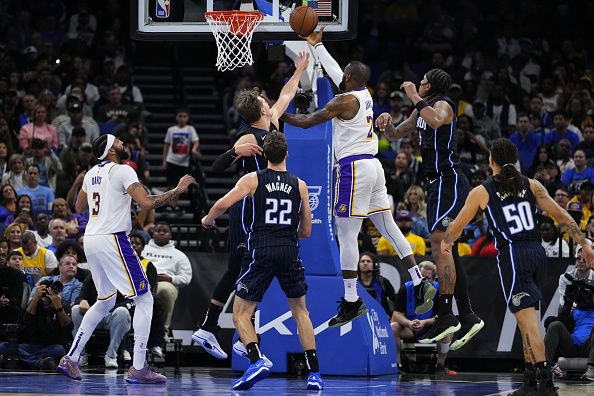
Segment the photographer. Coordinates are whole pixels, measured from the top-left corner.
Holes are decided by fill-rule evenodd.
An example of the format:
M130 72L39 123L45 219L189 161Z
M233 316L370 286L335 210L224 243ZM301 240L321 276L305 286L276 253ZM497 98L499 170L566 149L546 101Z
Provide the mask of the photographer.
M564 375L556 363L558 357L588 357L588 366L584 377L594 382L594 334L592 330L594 323L594 273L582 258L581 247L577 247L575 269L561 276L559 282L559 292L561 296L561 304L558 318L548 324L545 336L545 346L546 358L550 363L556 376Z
M37 285L34 297L30 301L25 312L22 323L24 327L23 343L19 344L19 351L20 361L29 368L47 370L54 370L57 366L56 360L62 357L65 353L64 345L69 337L72 327L72 321L68 315L69 307L62 305L61 294L61 282L50 283L46 281ZM0 354L6 354L8 347L8 343L0 343Z
M80 290L81 292L82 283L75 277L77 273L77 261L72 255L63 255L60 260L58 265L59 275L52 275L41 278L39 283L50 283L59 282L62 286L62 301L70 306L79 298ZM36 291L34 288L31 298L35 298Z
M23 290L22 273L17 270L7 266L7 252L4 250L0 250L0 340L4 339L3 332L3 325L10 323L18 323L19 321L21 301L23 294Z

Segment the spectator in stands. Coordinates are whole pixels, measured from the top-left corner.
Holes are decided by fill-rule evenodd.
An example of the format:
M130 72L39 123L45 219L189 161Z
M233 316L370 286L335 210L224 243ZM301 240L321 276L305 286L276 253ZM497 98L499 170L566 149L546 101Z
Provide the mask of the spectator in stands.
M21 241L21 246L17 249L23 256L23 263L25 272L32 275L35 282L37 282L41 277L49 275L52 270L58 266L58 262L53 252L52 252L46 248L40 247L37 243L35 236L32 231L26 231L22 232Z
M19 249L21 246L21 241L22 233L26 230L26 226L20 223L15 222L7 226L4 232L4 239L6 239L8 243L8 250L10 251Z
M85 171L91 168L92 161L93 157L92 152L92 145L86 142L86 133L84 128L80 127L75 127L72 132L72 135L69 146L63 147L60 153L60 161L64 172L57 182L56 191L56 196L65 196L72 185L76 177L81 171Z
M20 308L21 314L26 310L32 288L35 288L35 283L31 274L25 272L24 269L23 258L22 253L17 250L13 250L11 251L7 249L7 259L6 261L8 266L18 271L21 275L21 280L23 291Z
M16 190L19 195L28 195L31 199L33 205L32 210L36 213L49 213L54 200L54 193L50 188L39 184L40 174L40 169L38 165L34 164L27 164L27 182L26 186Z
M589 182L585 182L580 185L579 193L569 200L567 204L567 211L578 211L582 213L582 217L581 222L578 222L580 229L585 230L586 226L587 220L592 214L592 201L594 189L594 184Z
M404 107L404 100L406 95L400 91L396 90L391 92L389 104L390 104L390 110L389 112L392 118L392 123L397 126L404 121L406 117L403 113Z
M66 238L66 224L64 220L60 219L52 219L49 224L49 233L52 237L52 244L46 248L54 253L55 253L58 247Z
M0 189L0 224L4 224L4 223L9 215L14 215L17 208L16 190L9 184L4 184Z
M27 195L21 195L17 197L17 207L14 214L8 215L5 220L4 225L6 227L16 221L17 217L18 218L26 221L18 221L21 223L28 225L29 227L33 225L33 214L32 203L31 198Z
M118 67L115 76L115 80L116 84L119 89L122 96L122 101L123 103L136 106L138 109L142 109L143 101L142 93L138 87L132 83L130 76L130 68L126 65L122 65Z
M587 181L594 184L594 169L587 166L586 153L580 149L574 150L573 159L575 167L567 170L562 174L561 179L562 183L569 188L570 191L576 192L579 190L579 186L585 181Z
M98 109L96 113L95 117L99 123L116 123L113 127L122 122L124 118L132 108L128 105L123 103L121 93L119 87L114 85L114 86L110 88L108 98L109 102Z
M415 314L415 293L412 281L408 281L400 288L396 296L396 302L394 311L392 316L391 326L396 340L397 358L397 363L401 364L400 353L402 346L402 341L415 342L434 324L436 319L433 313L437 311L437 304L427 313L420 315ZM448 374L449 370L444 365L445 361L452 337L448 336L438 342L438 351L437 364L435 370L435 374ZM436 290L438 290L439 286L436 280L437 270L436 265L429 261L423 261L419 265L422 275L434 284Z
M106 368L113 369L118 369L117 352L125 334L130 330L132 321L130 312L134 306L133 301L125 298L118 292L114 309L107 313L97 326L96 329L107 329L110 333L110 340L109 345L104 356L104 363ZM96 302L98 297L95 285L90 275L83 283L80 293L78 304L72 308L72 318L74 325L72 334L75 335L81 324L83 317L92 305ZM88 356L84 351L80 357L78 365L82 367L88 365Z
M53 282L58 281L63 284L63 288L61 295L62 302L72 306L78 299L82 285L82 283L76 278L77 270L77 262L74 256L68 255L63 255L59 261L58 266L59 275L49 275L41 278L39 282L49 281ZM34 289L31 297L35 297L36 290Z
M147 344L147 348L155 355L161 358L163 357L162 346L164 343L164 338L163 329L165 324L166 316L165 308L162 300L157 293L158 288L157 271L153 263L141 255L146 243L144 237L139 233L135 232L131 232L129 236L130 242L137 255L139 256L141 263L147 275L154 300L153 309L153 314L151 322L151 327Z
M8 135L10 139L10 144L13 148L18 147L18 134L21 126L18 113L17 112L17 104L18 100L16 91L12 90L8 90L2 97L2 103L0 107L0 121L3 133Z
M4 324L11 323L18 323L20 320L20 312L23 294L23 289L22 272L7 265L7 260L8 252L4 250L0 250L0 329Z
M72 237L76 236L80 232L84 232L84 230L88 221L87 217L78 213L73 214L70 210L67 203L65 199L61 198L57 198L54 203L52 210L53 219L60 219L64 221L66 226L66 233L67 237Z
M358 269L358 282L383 308L389 318L391 318L394 310L394 305L396 301L396 295L393 287L389 280L380 275L380 265L375 256L369 252L364 252L360 254Z
M507 137L514 130L517 117L516 113L516 109L514 105L510 103L506 97L504 89L501 84L494 84L487 103L486 110L487 115L495 121L501 130L503 136Z
M553 197L555 201L561 208L566 209L568 203L570 198L569 199L569 194L566 188L562 187L555 191L554 197Z
M19 115L19 129L25 125L33 122L35 111L37 104L37 100L34 95L29 93L23 96L21 100L24 112Z
M164 141L162 161L162 169L166 171L167 183L169 188L175 187L182 176L190 173L190 162L191 158L200 159L199 138L195 129L192 125L189 125L190 115L187 109L181 108L176 111L176 125L169 127L166 134ZM171 205L173 210L177 212L181 210L177 205L177 201L172 201Z
M8 160L15 151L15 147L18 147L18 131L13 130L6 119L2 118L1 119L2 115L0 113L0 140L6 147L6 154L4 159L6 164L7 165ZM2 172L2 176L10 167L4 166Z
M515 144L518 149L520 163L522 172L525 173L532 165L535 159L538 149L542 143L541 138L530 131L530 123L528 115L525 113L518 113L517 128L515 132L508 138Z
M11 185L17 190L20 188L25 186L26 182L26 174L25 169L26 159L24 155L20 154L14 154L9 157L8 164L9 171L3 174L2 179L3 184L9 183Z
M403 200L404 194L412 185L416 184L416 176L409 167L409 165L406 153L400 152L396 157L394 161L394 171L386 176L386 185L388 194L392 195L394 202L399 202Z
M48 225L50 220L48 215L45 213L38 213L35 218L35 230L31 231L34 233L37 243L41 247L46 247L51 245L52 239L51 235L49 235L49 229Z
M389 95L388 85L384 82L378 83L374 92L373 99L373 108L374 120L380 114L384 112L390 112L389 100L388 93Z
M0 180L3 175L8 171L8 159L12 153L9 153L9 150L6 141L3 141L1 137L0 140Z
M542 239L541 243L546 253L547 257L556 258L565 257L570 258L570 251L567 243L564 239L560 237L559 232L554 222L551 218L542 215L539 225L540 234Z
M55 127L52 125L47 123L47 112L45 106L41 105L36 105L34 112L34 118L32 122L21 127L19 134L19 145L22 151L26 153L31 149L31 144L34 137L42 140L54 149L57 149L59 145L57 132Z
M92 143L99 135L99 128L96 122L91 117L83 116L82 107L82 103L77 99L69 100L68 109L68 117L57 128L59 143L60 147L70 146L74 130L78 128L78 134L81 135L80 128L83 131L82 136L87 143ZM79 147L82 142L77 141Z
M468 115L466 116L472 117L474 113L473 112L473 106L469 103L462 99L462 85L455 83L450 86L447 94L456 106L457 112L457 116Z
M158 222L155 227L153 237L149 242L142 252L142 256L151 261L156 267L158 274L158 295L163 300L166 314L165 326L165 337L168 338L170 330L171 319L179 287L187 286L190 282L192 277L192 268L188 257L181 251L175 248L175 243L171 239L172 236L169 224L165 222Z
M556 377L565 375L559 368L556 362L558 357L588 357L588 365L584 378L594 382L594 333L592 329L594 325L594 307L591 294L587 301L578 296L575 280L582 281L591 285L594 284L594 272L582 258L581 246L577 246L575 268L567 274L562 274L559 279L558 291L560 296L560 306L557 319L549 323L545 335L545 351L547 360L550 364ZM573 332L568 331L572 326Z
M429 238L430 234L429 233L427 221L427 205L425 201L425 191L419 186L411 186L405 194L404 198L403 207L396 205L396 210L406 210L410 211L413 218L413 223L412 232L424 238Z
M587 125L583 127L582 133L584 140L576 148L582 150L586 153L586 157L588 160L588 165L591 167L594 163L594 125Z
M61 176L63 170L62 165L58 157L51 149L47 143L40 139L34 138L31 145L31 152L32 156L27 159L27 163L37 165L39 169L39 184L43 186L49 187L52 191L56 191L56 184L57 178Z
M411 246L414 256L425 256L426 251L425 246L425 242L423 238L411 232L413 223L412 216L409 211L401 210L395 214L395 219L396 223ZM395 256L396 252L389 241L386 238L382 236L379 241L377 247L377 251L379 255L386 255Z
M555 113L558 109L559 95L556 91L556 86L554 81L552 77L548 76L542 79L541 84L541 91L538 95L542 98L544 111L551 113Z
M474 127L472 123L472 119L467 115L463 115L458 118L457 128L456 132L458 136L457 146L460 160L466 169L474 167L477 164L484 163L487 161L489 150L482 136L474 134Z
M544 108L543 98L538 95L532 95L530 103L530 108L531 114L538 118L540 121L540 125L544 128L548 130L553 129L553 118L550 113L547 112Z
M570 144L570 151L576 148L580 142L580 140L577 134L567 128L568 124L568 120L566 114L562 111L556 111L553 116L553 122L554 128L550 132L545 135L544 140L544 144L550 147L556 145L558 148L558 143L563 140L567 140Z
M400 140L399 152L402 152L406 154L409 165L409 167L417 177L417 180L422 181L424 176L421 163L418 158L414 154L414 148L413 144L411 140L407 138L404 138Z

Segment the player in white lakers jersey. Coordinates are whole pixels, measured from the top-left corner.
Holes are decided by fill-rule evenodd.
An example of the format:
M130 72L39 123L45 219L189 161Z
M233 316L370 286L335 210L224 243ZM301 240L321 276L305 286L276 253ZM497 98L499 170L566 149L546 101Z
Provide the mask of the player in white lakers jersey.
M311 114L303 115L285 114L281 119L291 125L307 128L333 119L333 142L334 158L337 163L337 179L335 195L335 210L337 233L340 246L340 259L345 288L344 298L341 300L339 313L328 322L330 327L340 326L366 313L367 309L358 295L356 287L358 258L359 256L357 238L364 218L369 217L383 236L390 241L399 256L407 265L415 286L419 286L416 313L424 313L432 308L435 289L431 284L422 278L413 256L411 247L397 226L390 212L390 204L388 199L383 168L375 156L378 151L378 139L373 129L373 100L366 86L368 70L363 63L355 61L348 64L343 72L321 43L323 28L317 33L313 33L306 39L314 48L323 67L335 83L340 86L344 85L345 93L337 95L322 108Z
M93 152L101 162L86 173L76 203L76 211L81 214L89 210L89 218L84 237L84 249L98 294L97 301L86 313L69 352L61 360L57 370L70 378L81 380L81 374L77 363L81 352L98 324L114 306L117 292L135 301L135 313L133 321L134 335L134 345L133 364L128 373L127 381L131 383L166 383L166 377L151 371L146 363L146 346L149 334L153 308L153 299L148 281L139 259L131 245L127 235L131 230L130 206L133 198L144 210L164 205L176 198L196 181L190 176L184 175L176 188L157 196L149 196L132 167L120 163L128 157L121 141L112 135L102 135L93 142Z

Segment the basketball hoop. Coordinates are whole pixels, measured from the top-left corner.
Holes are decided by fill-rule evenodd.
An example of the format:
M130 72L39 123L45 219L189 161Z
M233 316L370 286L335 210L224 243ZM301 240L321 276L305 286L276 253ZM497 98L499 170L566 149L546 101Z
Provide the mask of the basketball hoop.
M263 18L263 13L256 11L214 11L205 13L205 17L211 28L217 45L218 51L216 65L219 71L225 71L253 63L252 53L250 48L252 36L254 30Z

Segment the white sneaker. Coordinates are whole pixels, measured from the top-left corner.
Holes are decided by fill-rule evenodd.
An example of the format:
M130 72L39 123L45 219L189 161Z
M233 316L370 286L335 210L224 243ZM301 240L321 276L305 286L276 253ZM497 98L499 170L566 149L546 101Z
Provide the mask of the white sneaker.
M234 344L233 346L233 350L236 354L245 358L249 360L247 350L244 344L238 339ZM262 359L264 360L265 364L266 367L270 368L274 367L272 361L262 354Z
M156 356L160 358L163 358L163 354L162 349L160 346L153 346L155 347L151 348L151 352Z
M112 358L107 355L106 354L104 358L105 366L106 368L113 369L118 369L118 367L117 358Z
M220 359L225 359L229 356L222 350L214 334L203 329L199 329L193 333L192 337L193 341L194 341L202 346L206 352Z
M88 356L85 352L84 354L81 354L78 361L78 366L80 367L84 367L88 366Z
M123 357L124 361L131 361L132 359L132 358L129 351L128 350L124 350L123 353Z

